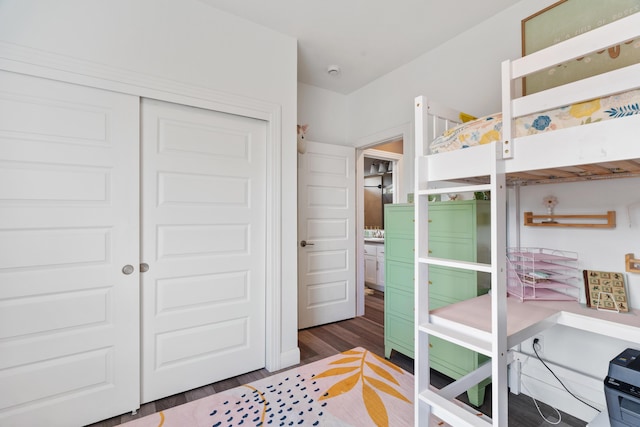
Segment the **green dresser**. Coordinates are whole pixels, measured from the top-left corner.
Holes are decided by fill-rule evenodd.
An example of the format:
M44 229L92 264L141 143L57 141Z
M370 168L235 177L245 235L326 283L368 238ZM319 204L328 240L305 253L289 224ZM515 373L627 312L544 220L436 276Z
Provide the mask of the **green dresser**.
M414 216L414 204L386 204L384 213L385 231L385 291L384 295L385 331L385 354L387 358L391 355L391 351L396 350L414 359Z
M386 265L385 288L385 354L388 358L393 350L414 358L414 204L386 204L385 209L385 245ZM431 202L429 206L429 246L430 256L467 261L488 263L490 259L490 201L462 200L464 201ZM490 286L490 277L486 274L435 266L429 268L430 310L486 293ZM432 368L456 380L475 369L488 358L472 351L431 336L429 354ZM487 380L467 392L472 405L482 405Z

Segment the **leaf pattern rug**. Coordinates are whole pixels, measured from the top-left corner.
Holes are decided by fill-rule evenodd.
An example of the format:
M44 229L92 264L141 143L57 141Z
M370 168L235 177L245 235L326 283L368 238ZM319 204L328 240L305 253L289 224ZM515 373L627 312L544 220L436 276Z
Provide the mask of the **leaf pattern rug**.
M358 347L334 356L289 370L275 375L126 423L125 427L178 427L286 426L413 426L413 376L395 365L363 348Z

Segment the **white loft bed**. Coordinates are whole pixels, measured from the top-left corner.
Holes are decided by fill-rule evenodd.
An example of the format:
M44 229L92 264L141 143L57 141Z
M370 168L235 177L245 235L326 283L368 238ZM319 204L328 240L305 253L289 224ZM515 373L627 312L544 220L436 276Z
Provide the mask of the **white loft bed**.
M459 122L459 112L431 103L424 97L416 97L416 213L416 281L415 285L416 333L416 425L438 425L440 419L453 426L507 426L507 365L510 361L509 348L555 324L561 324L640 343L640 316L635 312L622 316L582 308L580 304L554 301L520 302L506 296L506 184L511 183L546 182L556 180L633 176L640 174L640 144L636 141L640 127L640 115L631 116L529 136L513 138L512 124L516 117L640 88L640 63L520 98L516 98L516 85L524 76L630 40L640 38L640 12L530 55L502 64L502 103L503 125L502 141L438 154L429 154L428 145L436 136ZM428 257L428 195L470 191L491 191L492 264L479 264ZM428 268L431 264L491 273L492 294L448 306L428 312ZM428 335L437 336L491 357L491 362L441 390L430 387ZM492 420L453 399L488 376L492 377ZM459 187L438 189L434 184L439 181L463 182Z

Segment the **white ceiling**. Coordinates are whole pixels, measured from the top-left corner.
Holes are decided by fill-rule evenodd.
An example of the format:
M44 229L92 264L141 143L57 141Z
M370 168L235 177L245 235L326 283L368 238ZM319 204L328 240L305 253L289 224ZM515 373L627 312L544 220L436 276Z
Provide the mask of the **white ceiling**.
M298 81L344 94L351 93L392 70L407 63L447 40L519 1L515 0L273 0L200 0L206 4L298 39ZM328 67L335 64L341 68L341 73L335 77L329 76L327 72Z

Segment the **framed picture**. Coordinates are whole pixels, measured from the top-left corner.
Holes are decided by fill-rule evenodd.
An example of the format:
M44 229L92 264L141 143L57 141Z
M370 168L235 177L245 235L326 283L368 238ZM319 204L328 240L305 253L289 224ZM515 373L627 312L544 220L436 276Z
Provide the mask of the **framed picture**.
M562 0L522 20L522 56L527 55L565 40L602 26L640 11L640 0ZM523 81L523 94L530 94L612 70L640 62L640 40L632 40L623 44L541 71L528 76Z

